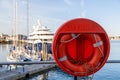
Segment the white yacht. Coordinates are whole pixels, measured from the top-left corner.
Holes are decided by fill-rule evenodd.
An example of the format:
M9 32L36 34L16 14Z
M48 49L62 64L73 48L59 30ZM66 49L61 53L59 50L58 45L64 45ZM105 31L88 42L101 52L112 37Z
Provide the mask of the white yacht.
M55 34L51 32L50 29L49 29L45 26L41 24L40 20L37 20L37 25L33 26L33 32L30 33L28 37L28 43L32 44L32 48L34 48L31 50L35 51L33 50L41 52L42 57L43 59L45 55L49 58L52 58L53 59L51 55L52 51L51 49L52 45L52 40L54 35ZM44 54L42 54L43 52Z
M33 30L35 30L33 32L29 34L28 41L28 43L33 43L34 44L43 42L50 43L51 43L54 35L50 30L51 29L49 29L45 26L40 23L40 20L37 21L38 24L35 26L33 26Z

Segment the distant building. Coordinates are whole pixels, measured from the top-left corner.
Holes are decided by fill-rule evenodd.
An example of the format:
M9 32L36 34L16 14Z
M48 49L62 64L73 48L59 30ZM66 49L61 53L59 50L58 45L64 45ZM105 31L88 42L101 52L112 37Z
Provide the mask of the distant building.
M9 35L5 34L2 33L0 36L0 43L5 43L9 42Z
M18 34L17 37L18 40L27 40L27 36L22 34Z
M109 39L112 40L120 40L120 36L110 36Z
M18 34L17 36L13 35L3 34L4 33L0 34L0 43L11 43L15 41L25 42L27 40L27 36L22 34Z

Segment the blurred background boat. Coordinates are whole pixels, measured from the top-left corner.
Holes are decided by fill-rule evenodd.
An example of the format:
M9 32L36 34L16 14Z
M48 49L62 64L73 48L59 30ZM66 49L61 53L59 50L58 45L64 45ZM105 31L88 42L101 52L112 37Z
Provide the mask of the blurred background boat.
M35 26L33 26L33 32L29 34L27 41L26 42L28 43L20 44L16 42L13 44L13 47L11 47L9 54L7 57L7 61L13 62L28 61L34 61L49 60L53 60L52 51L51 49L52 45L52 41L54 34L50 31L51 30L41 24L40 21L41 20L38 20L38 24Z

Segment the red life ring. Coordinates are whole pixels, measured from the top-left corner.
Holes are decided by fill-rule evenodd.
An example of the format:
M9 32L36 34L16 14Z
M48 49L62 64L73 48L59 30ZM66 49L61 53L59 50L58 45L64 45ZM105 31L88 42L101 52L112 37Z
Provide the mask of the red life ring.
M108 58L110 49L109 39L105 31L100 25L95 22L91 20L82 18L77 18L79 19L74 19L67 22L60 27L56 33L54 37L52 46L52 50L55 60L60 68L66 72L72 75L77 76L87 76L92 74L96 72L101 69L106 62Z
M63 66L67 68L73 72L78 76L88 76L86 75L94 73L94 70L98 67L99 67L100 64L102 59L104 56L103 51L104 53L104 48L103 43L99 36L95 34L82 34L80 35L78 34L72 38L71 34L66 34L68 35L63 35L60 40L61 43L59 45L57 55L59 60ZM69 51L66 51L71 49L67 49L67 44L68 46L69 42L75 39L79 39L77 38L83 38L81 39L85 40L84 45L85 45L89 46L87 45L93 46L93 50L91 52L89 49L90 53L91 54L87 53L87 54L84 52L80 54L85 55L83 56L82 56L84 60L80 60L80 59L77 61L75 61L79 63L74 63L75 60L73 58L72 62L71 59L67 57L68 53L67 52ZM81 46L83 46L82 44ZM88 54L90 55L86 55ZM85 58L86 56L86 60Z

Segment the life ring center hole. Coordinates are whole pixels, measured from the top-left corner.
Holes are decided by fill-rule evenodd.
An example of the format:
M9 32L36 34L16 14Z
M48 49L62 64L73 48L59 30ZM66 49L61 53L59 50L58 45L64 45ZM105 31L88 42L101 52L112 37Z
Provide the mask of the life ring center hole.
M72 63L77 64L83 64L85 62L89 61L92 57L94 49L93 44L90 40L84 37L79 37L81 38L77 38L68 43L67 48L67 56L69 56L69 61L70 59Z

